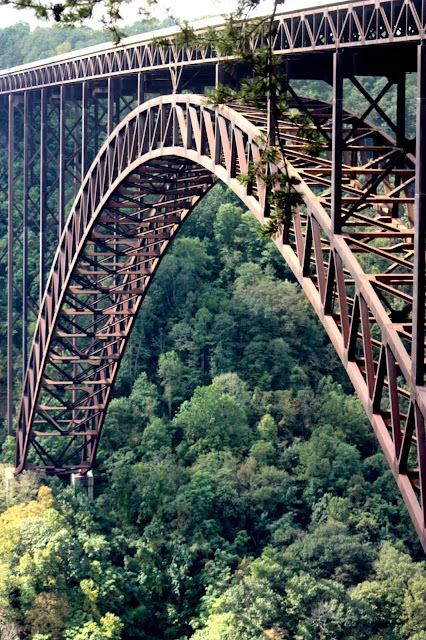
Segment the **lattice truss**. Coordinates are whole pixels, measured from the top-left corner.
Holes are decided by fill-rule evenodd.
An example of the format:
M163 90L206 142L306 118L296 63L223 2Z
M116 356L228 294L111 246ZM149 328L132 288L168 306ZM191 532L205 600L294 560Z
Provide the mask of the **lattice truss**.
M78 470L84 474L93 465L112 387L136 315L164 253L190 211L218 178L228 184L263 224L267 193L261 180L245 188L236 180L259 155L260 135L266 130L266 115L252 108L208 107L198 95L155 98L134 110L114 131L93 162L74 205L58 247L42 303L25 381L18 421L16 468L44 468L48 473L63 474ZM317 159L306 154L306 141L297 136L294 125L284 119L280 124L290 173L299 178L305 205L295 212L288 245L276 237L276 244L302 286L331 339L355 387L395 477L422 542L425 547L425 389L411 382L413 285L414 158L395 146L391 138L351 113L345 113L343 131L342 234L333 235L331 220L331 105L312 100L305 100L302 108L310 113L325 140L323 151ZM270 172L283 170L271 165Z
M106 85L89 92L84 83L74 87L64 87L54 90L44 89L4 98L0 102L0 116L6 136L0 141L0 163L9 174L9 184L5 183L0 189L0 198L7 197L8 190L13 209L8 229L9 242L0 252L0 269L2 269L11 244L13 257L11 265L14 307L22 303L22 312L13 314L12 332L15 337L22 329L22 364L24 374L27 366L28 334L29 323L36 321L46 282L46 275L52 263L71 203L75 199L88 168L99 150L99 140L107 137L108 128L119 122L124 108L128 114L136 104L133 98L117 94L109 114ZM8 165L8 147L12 150ZM38 263L32 258L39 253ZM13 359L9 351L7 359ZM8 384L13 382L13 375ZM14 370L16 375L16 360Z
M276 34L273 46L277 54L297 51L334 50L340 46L362 46L366 44L419 41L424 38L425 20L425 0L361 0L278 15L275 26ZM218 52L212 46L196 47L180 47L172 44L168 47L162 47L142 37L138 42L131 41L121 48L102 46L96 51L76 56L71 53L68 59L61 58L38 63L28 68L20 67L0 75L0 92L20 91L26 88L46 87L84 79L97 78L144 70L168 67L176 69L189 65L219 60ZM262 36L254 35L250 43L251 48L264 44Z

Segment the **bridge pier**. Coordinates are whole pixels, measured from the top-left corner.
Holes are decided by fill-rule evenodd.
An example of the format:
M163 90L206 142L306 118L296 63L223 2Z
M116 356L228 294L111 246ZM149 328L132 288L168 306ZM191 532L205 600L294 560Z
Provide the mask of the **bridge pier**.
M76 473L71 474L70 479L70 483L72 487L80 486L86 493L90 499L93 499L94 493L94 479L92 471L88 471L87 473L83 475Z
M342 202L342 177L343 129L343 52L335 52L333 55L333 87L332 116L332 165L331 188L332 199L331 202L331 217L334 233L340 234L342 225L342 214L341 210Z
M4 485L5 497L6 507L10 507L10 485L14 478L14 467L10 466L6 466L4 469Z
M425 272L426 263L425 258L426 240L426 164L425 151L426 137L425 133L426 119L426 49L425 45L419 45L418 50L416 124L416 176L415 199L414 254L414 284L413 307L413 325L412 374L416 385L423 386L425 382L425 287L426 283Z

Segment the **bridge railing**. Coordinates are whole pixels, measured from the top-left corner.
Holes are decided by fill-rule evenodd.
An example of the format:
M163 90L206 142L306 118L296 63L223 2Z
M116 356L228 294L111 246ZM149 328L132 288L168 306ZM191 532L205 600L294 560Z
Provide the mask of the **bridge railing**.
M331 51L341 48L408 42L420 42L425 38L426 16L426 0L367 0L355 2L347 2L281 14L277 16L274 49L277 54L288 54L312 51ZM8 70L0 74L0 93L18 92L27 89L53 86L90 79L127 74L170 67L178 67L218 62L222 59L212 47L181 47L177 46L163 47L151 42L152 36L142 36L136 42L134 38L117 46L111 45L98 47ZM262 41L262 36L253 36L251 45L256 48ZM164 33L164 37L173 39L174 31ZM212 20L212 26L220 28L217 20Z

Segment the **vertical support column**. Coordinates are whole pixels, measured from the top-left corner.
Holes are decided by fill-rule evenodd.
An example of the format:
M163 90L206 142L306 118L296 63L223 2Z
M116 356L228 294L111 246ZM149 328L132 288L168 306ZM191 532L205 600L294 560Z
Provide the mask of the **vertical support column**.
M402 73L398 79L397 84L397 104L396 125L397 129L396 136L397 146L402 148L405 144L406 113L406 80L405 73Z
M74 161L73 159L74 169L73 173L74 175L74 181L73 179L74 187L73 198L75 199L79 190L81 182L79 179L79 171L81 171L81 166L79 166L79 157L81 157L81 148L79 145L79 139L81 142L81 137L79 136L80 118L80 108L78 102L78 97L77 92L78 88L74 88L74 126Z
M237 88L240 84L241 75L235 71L232 75L221 62L217 62L215 66L215 86L216 90L220 85L229 85L231 84Z
M94 91L92 97L94 108L94 115L93 113L95 130L94 133L94 155L95 157L99 150L99 132L100 128L99 115L99 96Z
M46 236L47 232L46 225L46 165L47 161L46 136L46 122L47 102L46 89L41 89L40 94L40 182L40 246L39 264L40 282L40 293L39 291L40 307L44 291L46 275L45 273L46 241Z
M113 130L114 126L114 79L110 77L108 79L108 108L107 112L108 126L108 137Z
M113 132L115 120L114 115L115 102L116 84L114 78L108 77L108 107L107 111L108 129L108 136ZM115 275L113 279L115 285L116 280Z
M401 73L398 78L396 83L397 91L397 102L396 125L396 139L397 147L404 148L406 143L405 128L406 130L406 80L405 73ZM399 206L397 202L392 205L392 217L395 218L399 217ZM404 160L402 156L395 167L400 169L404 167ZM401 183L401 178L398 174L395 178L395 187L398 187Z
M145 101L145 83L144 76L142 72L141 71L138 75L137 97L138 106L139 105L143 104Z
M343 56L342 52L335 52L333 55L333 91L332 114L332 166L331 209L331 213L332 227L335 234L340 234L342 225L341 220L342 192L341 194L342 176L343 127L342 123L343 109Z
M7 291L7 432L10 437L13 433L12 419L13 417L13 244L14 236L13 219L14 197L14 97L11 93L9 96L8 115L8 127L9 131L8 146L8 268Z
M66 94L65 96L66 89L64 85L61 85L60 90L59 113L59 174L58 197L58 238L60 238L65 224L65 131L66 121L65 102Z
M414 252L413 323L412 368L413 379L416 385L423 385L425 381L425 351L424 347L425 331L425 263L426 203L426 45L419 45L417 63L417 98L416 121L416 155L415 202Z
M271 100L268 95L267 104L267 134L268 140L270 145L277 145L276 126L276 120L271 107Z
M71 486L75 488L77 486L81 487L86 493L90 499L93 499L94 489L94 479L92 471L89 471L87 474L83 475L76 473L71 474L70 479Z
M27 90L24 94L24 137L23 160L23 199L22 203L23 219L22 246L23 258L22 256L23 263L22 267L23 271L22 280L22 380L24 381L27 366L28 332L28 298L29 294L28 287L28 174L29 168L28 164L29 156L29 112L28 107L29 95Z
M74 96L75 107L74 122L75 139L74 148L74 199L75 199L82 182L84 174L84 113L84 104L85 82L81 83L81 106L78 105L78 94ZM78 365L73 361L72 368L73 385L72 396L72 419L74 426L76 422L76 412L75 405L77 398L77 392L75 388L75 382L78 370ZM76 347L76 338L72 336L71 341L74 348ZM76 329L73 325L72 334L76 333ZM81 161L79 168L78 161L79 153ZM77 140L82 144L79 148ZM81 115L81 124L79 120ZM81 131L78 129L81 125Z
M215 88L217 89L219 85L224 83L224 71L223 66L219 63L221 62L217 62L215 66Z
M81 124L82 128L81 139L82 144L81 153L81 183L82 183L87 170L87 163L88 149L87 151L88 137L87 133L88 131L88 89L87 82L83 80L82 86L81 109L81 117L82 119Z
M113 120L113 128L114 128L120 123L121 119L121 111L120 98L119 81L117 78L115 85L114 97L115 105L115 117ZM118 86L118 91L117 89Z

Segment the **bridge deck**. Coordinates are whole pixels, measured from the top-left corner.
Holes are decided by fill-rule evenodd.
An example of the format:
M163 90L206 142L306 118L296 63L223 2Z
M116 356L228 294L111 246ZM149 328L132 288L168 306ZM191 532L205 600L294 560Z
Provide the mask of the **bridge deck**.
M355 2L347 2L281 14L277 16L274 48L277 54L289 55L305 52L331 52L345 48L363 48L367 46L409 44L414 45L419 43L425 38L426 17L425 0L368 0ZM153 36L142 35L125 41L119 46L105 45L6 70L0 74L0 95L30 89L55 86L92 79L132 74L143 71L191 66L219 62L220 58L211 47L195 48L177 47L163 48L149 42ZM263 42L259 36L252 38L254 48ZM174 29L163 32L164 37L173 37ZM212 20L211 25L216 26L220 20Z

